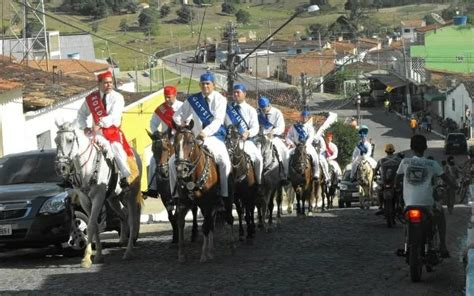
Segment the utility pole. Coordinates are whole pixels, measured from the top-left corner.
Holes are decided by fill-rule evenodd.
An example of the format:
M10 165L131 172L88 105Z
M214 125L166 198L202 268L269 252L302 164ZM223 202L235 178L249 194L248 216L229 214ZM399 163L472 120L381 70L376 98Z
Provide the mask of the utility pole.
M271 40L267 41L267 78L270 78L270 60L269 56L270 56L269 52L270 46L270 41ZM269 21L268 19L269 37L271 34L270 19Z
M227 62L226 60L227 66L227 93L228 99L231 99L233 95L233 88L235 80L235 65L234 61L235 57L234 47L234 43L236 35L235 25L231 21L227 26L225 30L227 38L228 47L227 48ZM217 48L216 51L217 53Z
M302 72L300 75L300 80L302 91L302 103L301 110L305 110L306 108L307 103L306 100L306 74Z
M403 37L401 38L402 44L402 48L403 58L404 68L406 83L405 91L406 93L406 97L407 111L408 115L411 115L412 113L411 94L410 93L409 83L408 76L409 78L408 71L406 56L405 46Z
M109 58L112 68L112 74L114 86L115 89L117 89L117 83L115 75L115 64L113 60L111 55L110 50L108 43L108 41L106 41L106 46Z

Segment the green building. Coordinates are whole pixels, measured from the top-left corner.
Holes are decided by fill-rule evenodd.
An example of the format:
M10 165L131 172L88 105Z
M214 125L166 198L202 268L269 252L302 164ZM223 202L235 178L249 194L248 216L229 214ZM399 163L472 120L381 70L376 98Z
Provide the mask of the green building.
M411 46L410 51L411 58L423 58L426 70L454 73L470 74L474 72L474 28L469 25L452 25L429 31L424 33L424 45L419 45ZM417 38L420 42L423 38Z

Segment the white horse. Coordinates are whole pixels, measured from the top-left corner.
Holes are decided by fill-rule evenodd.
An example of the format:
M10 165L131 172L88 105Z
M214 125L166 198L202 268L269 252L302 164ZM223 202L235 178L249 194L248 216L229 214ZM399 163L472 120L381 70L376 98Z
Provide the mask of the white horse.
M125 260L133 257L132 251L134 242L138 236L139 219L141 207L140 181L141 173L141 163L139 158L136 154L136 164L131 165L133 180L129 176L130 190L123 192L117 181L119 177L114 175L115 169L110 166L111 162L104 156L104 150L109 142L103 138L95 136L91 139L85 135L83 131L75 127L75 122L66 122L62 123L56 122L58 130L55 140L57 147L56 169L62 177L71 182L79 199L81 207L87 212L89 219L87 227L87 244L81 266L87 268L91 267L92 243L95 239L96 245L96 254L94 258L94 263L102 262L102 248L99 235L99 226L98 222L106 197L111 207L121 220L120 242L123 246L128 240L127 249L123 257Z

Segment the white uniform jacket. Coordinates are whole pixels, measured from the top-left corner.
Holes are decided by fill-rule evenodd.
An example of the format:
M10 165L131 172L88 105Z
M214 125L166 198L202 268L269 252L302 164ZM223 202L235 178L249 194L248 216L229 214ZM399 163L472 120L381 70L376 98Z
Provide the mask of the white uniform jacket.
M267 117L269 122L274 126L271 128L266 129L262 127L263 129L263 134L265 135L273 131L273 135L276 136L283 136L283 134L285 130L285 121L282 112L278 109L272 106L270 109L268 114L266 114Z
M122 114L124 110L125 103L122 94L121 94L113 90L108 94L107 94L105 99L106 103L106 110L108 115L101 118L100 120L101 126L107 128L113 125L117 127L121 127ZM91 121L87 121L91 113L87 104L85 100L78 112L78 117L77 117L80 130L87 127L91 127ZM101 99L105 93L100 92Z
M165 132L168 130L168 126L164 123L156 113L157 112L154 112L150 121L150 129L152 133L156 131ZM175 113L183 104L183 102L176 100L173 104L172 106L171 106Z
M246 102L242 102L244 103L238 104L240 107L240 112L242 117L246 123L248 127L247 131L249 132L249 138L251 138L257 135L259 131L259 125L257 112L255 108L250 105ZM233 124L231 120L228 115L226 115L225 122L225 127L229 126Z

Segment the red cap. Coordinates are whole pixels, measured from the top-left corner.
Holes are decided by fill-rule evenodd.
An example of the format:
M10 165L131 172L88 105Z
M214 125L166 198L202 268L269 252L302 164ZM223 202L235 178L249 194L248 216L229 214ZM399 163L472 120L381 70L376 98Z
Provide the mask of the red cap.
M177 94L177 90L176 87L172 86L165 86L164 89L164 95L167 96L175 96Z
M113 76L111 72L110 71L106 71L106 72L101 73L97 75L97 77L98 81L102 81L104 79L109 77L112 78Z

